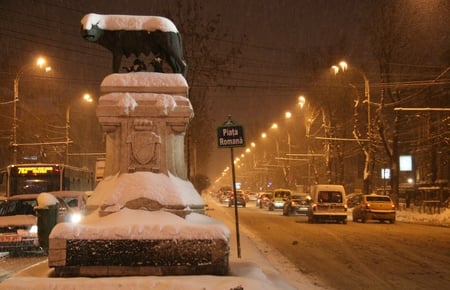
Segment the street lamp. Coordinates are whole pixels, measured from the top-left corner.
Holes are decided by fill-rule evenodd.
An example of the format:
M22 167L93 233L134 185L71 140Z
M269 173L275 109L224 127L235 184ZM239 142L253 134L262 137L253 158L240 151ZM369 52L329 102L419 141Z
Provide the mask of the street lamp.
M291 151L291 138L289 130L289 128L287 128L287 135L288 141L287 139L288 147L288 153L290 157ZM288 120L292 118L292 113L290 111L286 111L285 114L285 119Z
M35 66L27 64L22 67L16 75L13 86L14 85L13 89L14 89L13 112L12 137L13 157L13 163L16 164L17 162L17 146L18 148L17 139L17 103L19 100L19 84L21 76L28 70L35 68ZM52 71L50 66L45 66L46 62L45 58L39 57L35 64L38 68L42 69L46 72Z
M364 151L366 158L363 178L364 182L364 193L370 193L371 171L371 164L372 160L371 151L371 111L370 106L371 102L370 97L370 88L369 81L366 75L362 70L356 69L356 70L362 77L364 81L364 92L365 100L362 102L367 102L367 139L368 141L367 150ZM348 65L346 61L342 61L337 65L332 65L331 69L335 75L341 71L344 72L348 69Z
M299 96L298 99L298 105L299 105L302 110L306 102L306 100L304 96Z
M69 144L71 143L70 136L70 112L72 103L69 103L69 104L66 111L66 127L65 125L66 133L66 164L70 163L69 162ZM83 101L87 102L88 103L92 103L93 101L92 96L91 98L90 94L87 93L83 95Z

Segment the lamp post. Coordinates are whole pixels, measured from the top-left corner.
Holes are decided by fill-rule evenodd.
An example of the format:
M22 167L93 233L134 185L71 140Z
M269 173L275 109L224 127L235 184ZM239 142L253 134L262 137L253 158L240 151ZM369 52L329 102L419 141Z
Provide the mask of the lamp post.
M287 137L288 149L288 156L292 155L291 154L291 138L288 126L287 129ZM292 113L290 111L286 111L285 114L285 119L288 120L292 118Z
M356 70L362 77L364 81L364 94L365 100L362 102L367 102L367 137L368 143L367 148L364 152L365 156L365 161L363 181L364 182L363 187L363 192L367 194L370 193L371 173L372 160L371 145L372 141L371 136L371 111L370 106L371 102L370 97L370 88L369 81L366 75L362 70L356 69ZM347 62L342 61L337 65L333 65L331 68L335 75L341 71L345 72L348 68Z
M309 133L310 125L307 118L305 113L303 112L304 123L305 127L305 133L307 162L307 173L306 188L306 192L309 192L310 185L311 165L310 146L309 137ZM298 97L298 104L302 112L306 103L306 98L302 95Z
M68 164L69 162L69 144L71 143L70 136L70 114L72 102L71 104L70 102L66 110L66 127L65 125L66 133L66 159L65 163ZM87 93L83 95L83 101L90 103L94 102L93 101L92 97L88 94Z
M17 139L17 103L19 100L19 84L21 77L24 73L26 71L34 68L34 65L28 65L23 66L16 75L13 85L14 94L13 105L13 112L12 135L13 158L13 163L16 164L17 162L17 146L18 148ZM35 65L46 72L51 71L51 67L45 66L46 62L45 58L39 57L36 62Z

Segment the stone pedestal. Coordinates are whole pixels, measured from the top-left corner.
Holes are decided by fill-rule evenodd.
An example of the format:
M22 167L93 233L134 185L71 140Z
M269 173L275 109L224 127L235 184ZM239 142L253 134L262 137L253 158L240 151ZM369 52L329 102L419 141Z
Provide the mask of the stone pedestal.
M184 135L189 121L193 116L193 111L187 95L188 85L181 74L167 74L139 72L124 74L113 74L106 77L101 85L102 95L99 100L97 115L107 137L105 172L106 178L98 185L86 204L92 212L79 224L57 224L51 233L48 262L55 270L56 276L112 276L226 274L228 270L229 244L229 231L226 226L204 215L204 203L199 194L187 179L184 152Z
M107 139L105 176L121 173L140 171L160 172L166 174L170 173L183 179L187 178L184 154L184 136L188 122L193 116L193 111L188 97L188 85L181 74L169 74L140 72L125 74L113 74L106 77L101 85L101 91L105 94L100 97L97 112L98 119L107 135Z

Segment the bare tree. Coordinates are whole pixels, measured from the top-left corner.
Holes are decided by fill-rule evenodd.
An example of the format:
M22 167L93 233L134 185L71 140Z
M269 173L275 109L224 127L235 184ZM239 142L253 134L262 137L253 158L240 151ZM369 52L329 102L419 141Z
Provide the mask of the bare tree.
M394 196L398 198L399 177L398 150L396 146L398 139L398 133L393 125L398 123L397 115L393 113L395 107L407 106L424 104L423 99L424 87L415 85L418 76L425 75L423 67L405 64L422 63L429 63L431 56L427 52L432 47L436 47L436 43L427 43L423 36L427 34L434 34L433 40L443 40L442 44L449 43L448 35L449 29L447 16L447 28L435 29L443 24L437 22L433 24L433 19L439 19L439 15L448 15L449 7L448 2L433 1L433 5L423 4L428 8L439 3L447 2L439 7L432 7L436 10L430 12L429 18L425 19L419 12L425 11L420 3L409 1L398 1L382 0L375 3L368 24L368 32L370 36L372 52L377 61L380 75L381 87L379 102L375 115L377 128L377 134L373 132L373 149L383 151L390 164L391 170L391 184ZM425 29L424 26L430 26L435 25L433 29ZM431 105L430 101L426 103L427 107Z
M187 1L178 0L175 5L171 4L166 15L175 22L182 36L185 55L188 66L188 83L190 87L189 97L193 106L195 115L189 126L186 139L188 172L189 178L197 175L199 170L205 168L212 150L211 141L215 139L215 127L216 121L210 112L212 101L209 94L220 78L226 77L230 72L232 67L236 65L233 60L240 54L240 41L234 43L228 41L228 33L219 31L218 27L223 19L220 13L211 18L207 15L202 2L197 0ZM232 89L231 86L225 89Z

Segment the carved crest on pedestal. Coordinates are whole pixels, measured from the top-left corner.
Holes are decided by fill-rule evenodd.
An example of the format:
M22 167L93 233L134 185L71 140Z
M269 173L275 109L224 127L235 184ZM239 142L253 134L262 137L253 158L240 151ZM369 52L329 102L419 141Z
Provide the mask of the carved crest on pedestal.
M135 165L149 165L149 169L145 167L145 169L154 170L156 166L159 169L159 165L161 138L157 131L157 127L152 121L148 120L135 120L132 125L131 132L128 137L128 142L126 143L131 143L131 162Z

